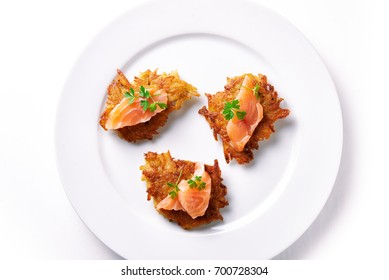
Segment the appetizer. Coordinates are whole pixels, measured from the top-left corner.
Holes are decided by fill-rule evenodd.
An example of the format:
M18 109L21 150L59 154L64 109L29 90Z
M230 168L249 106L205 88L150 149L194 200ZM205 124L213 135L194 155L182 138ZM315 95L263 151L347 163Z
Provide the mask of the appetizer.
M122 138L130 142L145 139L151 140L155 134L158 134L157 130L166 123L169 115L172 111L180 109L184 101L189 99L194 96L199 96L195 87L184 81L180 78L177 72L157 74L157 70L153 71L148 70L142 73L130 83L123 73L117 69L117 75L108 88L108 95L105 109L100 118L100 125L106 130L114 130Z
M240 164L249 163L254 157L253 150L259 148L258 142L269 138L274 131L274 122L289 115L289 110L280 108L280 104L283 99L279 97L273 86L268 83L265 75L244 74L244 75L231 78L227 78L227 83L222 91L218 92L214 95L206 94L208 101L208 108L205 106L199 110L199 114L203 115L213 131L214 137L217 142L219 134L223 143L224 154L227 164L234 158Z
M227 188L222 184L221 171L216 159L213 166L202 163L173 159L169 151L161 154L151 152L145 153L145 164L139 168L142 170L142 180L147 182L147 186L148 200L153 199L154 205L157 211L172 222L176 223L184 229L189 229L210 223L216 220L224 220L219 210L229 204L225 197L227 193Z

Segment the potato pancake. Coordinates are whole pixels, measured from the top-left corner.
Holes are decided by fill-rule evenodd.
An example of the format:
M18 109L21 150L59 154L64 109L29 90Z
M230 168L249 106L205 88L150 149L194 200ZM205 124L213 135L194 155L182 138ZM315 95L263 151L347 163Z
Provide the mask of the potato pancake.
M107 122L112 115L111 113L114 109L131 91L136 92L140 92L144 88L149 88L167 93L167 101L166 106L167 108L151 117L148 121L129 126L125 126L117 129L114 129L120 137L130 142L134 142L145 139L151 140L155 134L158 134L158 129L166 124L170 113L181 108L182 104L187 100L194 96L199 96L195 87L184 81L180 78L177 72L157 74L157 70L153 71L148 70L143 72L130 83L123 73L117 69L117 75L108 88L108 95L105 109L100 118L100 125L107 131Z
M259 142L269 138L272 133L275 132L274 123L279 119L286 118L289 114L289 110L281 108L280 105L283 99L279 97L273 86L267 82L267 76L259 74L258 76L250 74L243 75L231 78L227 78L227 83L222 91L218 92L214 95L206 94L208 101L208 108L205 106L199 110L199 114L204 116L213 131L214 137L217 142L219 134L223 144L224 155L228 164L232 159L236 159L239 164L245 164L250 162L254 157L253 151L259 148ZM246 75L253 77L256 87L253 94L257 94L263 109L263 117L258 124L242 151L237 151L235 147L231 144L231 140L227 132L227 126L229 122L222 113L225 109L226 102L231 102L236 99L242 87Z
M205 165L205 170L211 178L211 191L209 203L204 215L193 219L189 214L182 210L173 210L157 209L157 205L168 196L172 189L168 184L176 182L179 180L188 180L193 176L196 163L184 160L177 160L171 157L170 152L159 154L152 152L145 153L145 164L139 168L142 170L142 180L147 182L147 186L148 200L153 199L154 205L158 212L171 221L176 223L185 229L190 229L211 223L212 221L223 220L219 210L229 204L226 198L227 188L222 183L221 171L217 160L214 161L214 165Z

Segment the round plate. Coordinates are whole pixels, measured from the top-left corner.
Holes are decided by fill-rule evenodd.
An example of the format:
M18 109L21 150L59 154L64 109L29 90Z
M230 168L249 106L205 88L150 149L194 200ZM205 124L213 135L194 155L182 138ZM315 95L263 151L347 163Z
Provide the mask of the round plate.
M342 122L340 106L333 83L321 59L306 39L285 19L263 7L249 1L166 0L149 2L130 11L103 30L89 45L78 60L67 81L59 104L56 127L56 144L58 168L63 185L73 206L83 221L98 238L121 256L132 259L265 259L272 258L293 243L312 223L327 200L337 174L342 148ZM221 142L216 142L206 120L196 112L207 103L204 93L214 93L223 89L227 77L239 76L245 73L263 73L285 101L280 104L291 111L290 116L276 123L276 131L268 141L262 141L253 161L249 165L225 164ZM215 158L219 160L230 205L221 210L224 220L196 230L186 231L159 215L147 197L139 166L144 162L143 154L149 151L161 153L169 150L174 158L212 164ZM186 103L182 109L173 113L166 124L152 141L128 143L118 138L114 133L105 131L97 124L105 104L107 87L116 74L116 69L121 69L130 80L141 71L157 68L162 72L177 70L183 79L197 87L201 96Z

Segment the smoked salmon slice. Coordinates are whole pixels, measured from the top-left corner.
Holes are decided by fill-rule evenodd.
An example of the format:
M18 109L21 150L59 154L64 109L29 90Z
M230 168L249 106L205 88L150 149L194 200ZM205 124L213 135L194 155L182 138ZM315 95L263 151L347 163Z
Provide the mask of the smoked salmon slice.
M157 209L174 210L182 210L189 214L193 219L204 215L208 207L210 198L211 190L211 177L205 170L204 164L200 163L196 163L195 168L194 177L190 180L182 180L178 185L179 190L177 195L173 199L170 194L157 205ZM191 187L190 182L196 180L196 177L199 184L204 182L205 184L201 190L195 187Z
M114 108L109 114L105 127L108 129L118 129L127 126L133 126L137 124L147 122L154 116L165 109L158 106L156 106L156 110L152 111L148 109L144 109L141 104L141 100L148 100L144 98L136 98L131 104L127 98L123 97L122 101L117 105ZM166 91L162 90L147 89L153 98L152 102L155 102L167 104L168 98Z
M244 147L249 140L258 124L263 118L263 108L260 102L259 98L255 93L255 88L257 85L255 82L255 78L251 74L247 74L244 79L242 85L238 94L236 98L239 102L240 110L246 113L243 119L239 119L236 114L227 124L227 134L230 139L230 142L236 151L242 151Z
M211 191L211 179L209 175L204 168L204 164L200 163L196 163L195 168L194 177L201 176L201 181L205 183L205 188L201 190L194 188L190 188L189 181L182 181L179 185L178 199L180 202L184 210L194 219L205 214L209 203Z
M173 199L170 195L168 195L157 205L157 209L174 210L178 211L179 210L184 210L177 196Z

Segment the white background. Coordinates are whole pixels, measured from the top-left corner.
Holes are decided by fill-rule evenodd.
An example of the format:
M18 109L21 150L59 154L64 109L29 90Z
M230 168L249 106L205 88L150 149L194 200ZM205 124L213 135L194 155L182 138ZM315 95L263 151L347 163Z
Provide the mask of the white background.
M0 259L121 259L98 240L86 227L74 211L63 190L56 171L54 142L55 114L62 88L74 62L91 39L112 20L143 1L114 0L106 1L0 1L0 117L1 121L0 140ZM386 258L389 247L389 237L388 216L389 212L388 155L387 111L388 97L388 57L389 9L377 1L305 0L286 1L278 0L256 0L285 17L306 35L315 47L327 66L336 85L343 113L344 127L344 150L338 177L331 195L321 214L300 239L275 259L323 259L328 260L379 259Z

